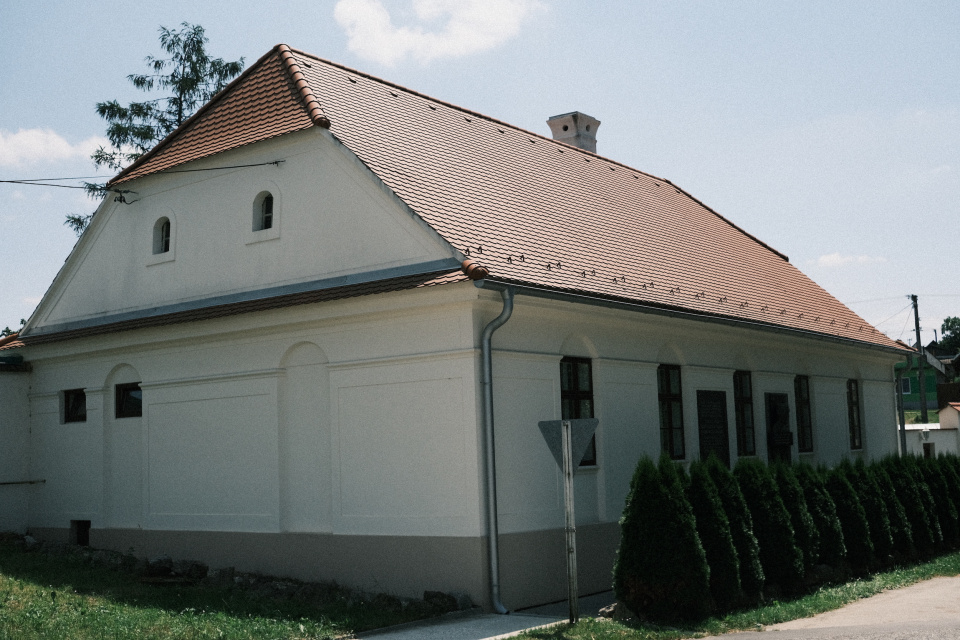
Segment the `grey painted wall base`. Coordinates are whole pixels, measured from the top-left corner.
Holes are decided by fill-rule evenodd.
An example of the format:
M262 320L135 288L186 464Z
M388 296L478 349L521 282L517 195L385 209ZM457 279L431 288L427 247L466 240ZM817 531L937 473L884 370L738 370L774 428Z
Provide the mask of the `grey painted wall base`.
M467 592L475 603L490 611L485 537L356 536L302 533L257 533L202 531L167 531L128 529L90 529L91 547L129 552L142 558L165 554L175 559L201 560L214 568L225 567L310 581L330 581L369 592L383 592L406 597L422 597L424 590ZM561 600L566 597L566 574L563 530L554 530L500 535L500 562L504 604L511 610ZM591 593L610 589L613 561L619 541L618 523L579 526L577 530L580 593ZM30 533L41 540L68 543L69 528L31 528Z
M502 602L511 610L567 599L566 545L564 531L560 529L500 535L500 567ZM601 523L588 525L578 525L576 531L579 594L589 594L610 590L612 586L612 571L620 539L619 523Z
M148 557L165 554L175 559L199 560L214 568L233 567L240 571L257 572L309 581L329 581L374 593L383 592L404 597L422 597L424 590L457 591L468 593L476 603L483 604L486 590L485 549L482 538L394 536L354 536L301 533L268 533L118 529L90 529L90 543L92 547L126 552L132 550L137 557ZM62 542L68 542L69 529L31 528L31 533L41 539Z

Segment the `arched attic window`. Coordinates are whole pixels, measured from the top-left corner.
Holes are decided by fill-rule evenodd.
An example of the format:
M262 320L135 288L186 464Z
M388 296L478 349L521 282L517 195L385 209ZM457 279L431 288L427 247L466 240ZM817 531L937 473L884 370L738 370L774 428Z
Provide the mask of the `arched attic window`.
M253 213L253 231L260 231L273 228L274 216L274 197L269 191L264 191L257 195L254 202Z
M170 251L171 235L171 223L168 217L162 217L155 223L153 231L153 255L168 253Z

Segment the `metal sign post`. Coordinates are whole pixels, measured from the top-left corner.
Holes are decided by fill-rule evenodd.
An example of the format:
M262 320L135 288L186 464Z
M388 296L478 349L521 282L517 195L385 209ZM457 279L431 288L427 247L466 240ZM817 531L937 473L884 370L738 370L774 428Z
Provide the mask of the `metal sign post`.
M569 621L572 625L579 620L575 519L573 478L577 468L577 464L584 454L598 424L597 419L576 419L557 421L541 421L539 426L548 446L562 470L564 484L565 530L568 582Z

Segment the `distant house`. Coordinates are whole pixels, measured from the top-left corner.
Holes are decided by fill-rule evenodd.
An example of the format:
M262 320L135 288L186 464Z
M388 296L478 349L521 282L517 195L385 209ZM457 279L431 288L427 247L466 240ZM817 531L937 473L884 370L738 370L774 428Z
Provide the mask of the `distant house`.
M670 182L593 153L599 121L576 112L550 119L553 140L281 45L266 54L186 123L109 183L115 194L104 202L12 349L30 371L0 373L0 452L11 462L0 481L44 481L0 487L4 525L58 540L87 538L95 546L205 560L210 563L409 595L428 589L464 591L488 608L524 606L561 599L565 593L562 482L536 422L564 417L597 417L600 426L575 478L581 592L607 590L619 534L617 523L638 457L666 452L683 463L714 453L733 465L740 456L825 462L895 453L894 366L907 352L820 288L779 253Z
M911 454L929 458L944 454L957 455L960 451L960 402L948 403L939 410L939 423L906 425L906 451Z
M928 411L937 411L938 407L937 394L938 385L945 384L951 380L948 374L949 359L937 357L933 342L924 349L924 384L926 404ZM921 408L921 391L919 363L920 356L914 349L908 360L897 363L896 368L897 373L900 377L900 387L905 410L916 411Z

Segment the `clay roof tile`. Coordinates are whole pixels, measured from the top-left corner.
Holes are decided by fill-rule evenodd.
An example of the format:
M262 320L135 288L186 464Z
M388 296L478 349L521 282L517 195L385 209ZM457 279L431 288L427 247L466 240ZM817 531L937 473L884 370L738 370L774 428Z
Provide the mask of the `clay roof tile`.
M446 240L487 271L491 280L620 300L833 336L895 349L901 346L874 328L807 277L783 255L670 182L628 166L280 44L147 155L118 176L111 184L117 184L246 144L315 126L325 127Z

